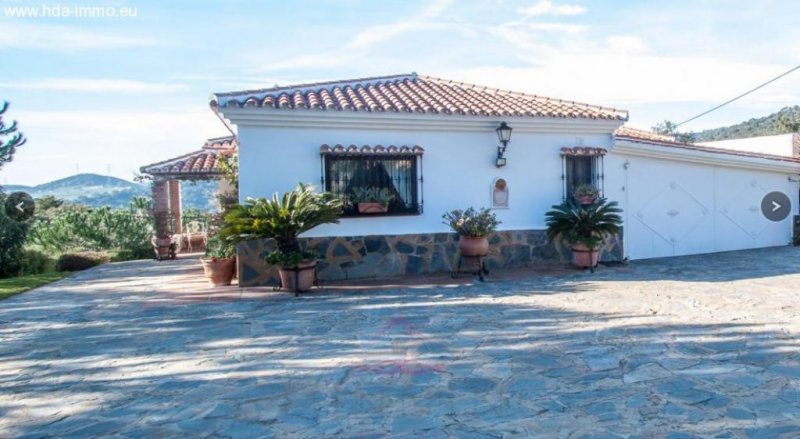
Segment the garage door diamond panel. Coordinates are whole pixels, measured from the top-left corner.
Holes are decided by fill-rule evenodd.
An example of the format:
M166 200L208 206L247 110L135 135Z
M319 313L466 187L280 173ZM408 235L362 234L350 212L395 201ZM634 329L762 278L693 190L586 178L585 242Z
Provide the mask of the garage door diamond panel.
M689 234L703 223L711 213L711 209L703 204L685 188L677 182L670 182L654 196L643 204L635 213L635 217L662 239L674 246L680 244Z
M720 212L722 216L733 224L745 235L749 238L754 239L759 237L766 227L763 216L760 210L760 202L764 196L768 191L764 188L756 181L750 181L744 185L735 188L731 193L734 194L723 206Z

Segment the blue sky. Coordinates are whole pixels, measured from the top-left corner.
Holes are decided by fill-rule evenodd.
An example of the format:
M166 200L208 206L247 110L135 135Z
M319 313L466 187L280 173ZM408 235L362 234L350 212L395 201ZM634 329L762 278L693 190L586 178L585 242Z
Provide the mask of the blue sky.
M108 173L130 180L138 166L197 149L205 138L227 133L207 107L209 93L285 84L412 72L628 109L631 125L647 128L662 119L684 120L800 63L800 33L794 1L640 1L439 0L193 1L32 1L0 0L0 98L11 102L10 118L17 119L29 141L0 173L0 184L35 184L81 172ZM800 72L686 127L695 130L738 122L800 103ZM135 8L136 18L10 17L5 7L40 6Z

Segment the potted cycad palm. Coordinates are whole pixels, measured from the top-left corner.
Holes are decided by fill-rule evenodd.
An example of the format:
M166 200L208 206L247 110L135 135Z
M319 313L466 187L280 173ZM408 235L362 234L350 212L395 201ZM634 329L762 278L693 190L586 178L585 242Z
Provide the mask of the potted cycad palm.
M271 199L262 198L254 199L248 198L244 204L232 206L225 218L221 231L223 238L230 242L236 242L263 239L274 239L277 246L277 250L267 255L266 262L278 266L282 288L292 291L308 291L313 285L317 254L302 249L298 237L302 233L326 223L337 223L342 213L342 201L331 194L315 192L312 185L299 184L295 189L280 196L276 192Z
M350 202L355 204L359 213L364 214L384 213L388 212L388 204L395 199L394 195L386 188L381 188L370 186L368 187L360 187L353 189L350 198Z
M489 251L489 244L487 236L496 231L497 227L501 223L493 212L489 208L484 208L477 210L471 207L465 210L456 209L443 215L443 223L448 226L459 235L459 248L461 255L473 257L478 256L486 256Z
M609 202L604 199L599 199L594 203L586 205L581 205L571 200L553 207L546 215L547 235L551 242L559 240L567 242L571 246L572 254L572 262L575 266L583 268L593 268L598 264L599 246L605 238L619 233L622 220L617 202Z

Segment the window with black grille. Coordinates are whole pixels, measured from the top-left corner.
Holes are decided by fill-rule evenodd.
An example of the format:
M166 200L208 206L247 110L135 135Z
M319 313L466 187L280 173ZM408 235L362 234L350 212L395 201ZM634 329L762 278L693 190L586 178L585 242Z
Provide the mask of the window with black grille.
M325 190L339 196L345 203L345 216L357 216L361 215L353 198L359 189L373 189L379 191L386 189L391 199L388 203L388 211L377 215L411 215L422 213L421 191L422 179L421 171L422 159L420 155L406 154L366 154L362 155L340 154L322 154L323 182Z
M588 185L597 186L597 172L596 168L597 160L595 156L572 156L566 158L566 180L567 184L566 189L568 198L572 196L574 189L583 185Z
M602 197L604 186L603 158L606 151L601 148L574 147L576 148L562 148L562 161L563 168L562 175L562 179L564 183L563 190L563 196L565 200L572 198L575 189L581 186L588 185L594 186Z

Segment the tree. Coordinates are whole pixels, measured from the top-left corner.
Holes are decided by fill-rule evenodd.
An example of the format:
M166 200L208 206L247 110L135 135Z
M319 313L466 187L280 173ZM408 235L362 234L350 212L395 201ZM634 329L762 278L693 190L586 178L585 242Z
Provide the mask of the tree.
M17 148L25 144L26 139L22 133L17 132L17 122L13 120L9 126L3 120L4 113L8 110L9 106L8 102L3 101L0 105L0 169L2 169L3 164L11 161Z
M664 120L664 121L657 124L656 126L652 127L652 131L658 134L672 136L676 141L684 143L693 143L695 139L695 136L693 132L683 133L677 130L678 125L673 122L668 120Z
M800 116L796 115L788 114L782 114L778 119L776 124L777 124L779 130L784 132L791 133L795 133L800 132Z

